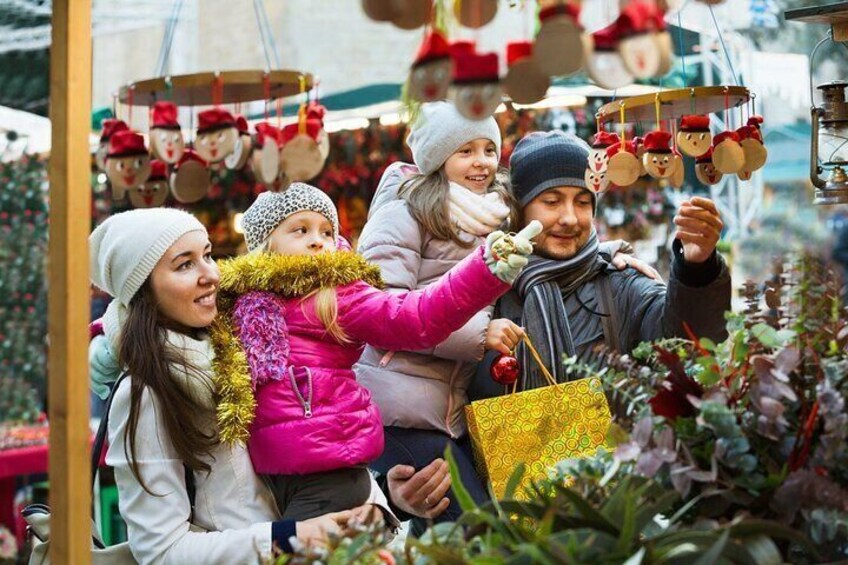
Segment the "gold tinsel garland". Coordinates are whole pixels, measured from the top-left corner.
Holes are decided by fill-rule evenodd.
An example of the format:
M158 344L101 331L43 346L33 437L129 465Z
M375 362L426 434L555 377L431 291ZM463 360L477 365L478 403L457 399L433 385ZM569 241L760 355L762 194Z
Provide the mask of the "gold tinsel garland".
M225 443L244 443L248 439L250 426L254 419L256 405L248 360L232 323L232 310L238 297L250 291L272 291L288 298L303 296L321 288L333 288L360 280L378 288L383 286L379 267L370 264L361 256L349 251L342 251L309 256L288 256L272 254L251 254L219 262L221 275L218 300L219 313L209 330L215 352L214 368L214 381L218 398L217 415L220 437Z

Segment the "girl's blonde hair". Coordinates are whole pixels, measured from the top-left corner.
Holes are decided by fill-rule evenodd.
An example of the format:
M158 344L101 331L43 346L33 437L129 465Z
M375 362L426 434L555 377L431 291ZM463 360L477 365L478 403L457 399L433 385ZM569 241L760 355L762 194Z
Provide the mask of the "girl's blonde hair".
M301 299L300 304L305 316L309 317L309 314L303 309L305 301L314 296L315 313L327 332L340 344L349 344L351 341L338 322L338 303L336 289L332 287L322 287L309 293ZM253 254L275 253L269 236L256 248L249 253Z
M476 242L462 239L458 231L451 221L448 202L449 182L443 166L428 175L416 174L402 184L398 192L399 197L405 200L414 219L430 233L438 239L452 241L461 246L467 248L474 246ZM497 192L511 211L508 220L510 226L517 225L518 208L509 188L509 176L506 170L499 167L494 179L487 192Z

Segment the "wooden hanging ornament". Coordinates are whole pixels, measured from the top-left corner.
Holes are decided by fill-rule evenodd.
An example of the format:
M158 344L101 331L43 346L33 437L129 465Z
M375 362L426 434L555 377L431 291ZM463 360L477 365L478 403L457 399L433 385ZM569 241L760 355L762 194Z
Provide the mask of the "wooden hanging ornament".
M697 179L702 183L706 185L715 185L722 179L723 175L715 166L712 159L712 148L696 159L695 171Z
M602 173L606 171L609 159L606 149L620 141L618 134L605 131L598 131L595 135L592 141L588 159L588 170L598 173Z
M644 166L644 155L646 151L643 137L638 136L633 138L634 148L635 146L636 156L640 166L640 170L639 177L644 176L648 174Z
M712 156L712 160L717 170L725 174L734 174L741 170L745 164L745 154L739 142L740 140L738 134L734 131L727 131L717 134L713 141Z
M151 172L148 178L143 184L129 189L128 194L130 203L136 208L146 208L162 206L165 202L169 193L167 164L157 159L153 159L150 164Z
M764 144L761 128L763 121L763 116L756 115L749 118L746 125L736 130L740 138L740 144L743 150L745 157L745 164L742 169L737 173L742 180L749 180L753 172L760 169L765 165L768 155L768 151Z
M199 113L197 134L194 145L194 149L203 160L209 163L216 163L224 161L227 156L232 153L239 136L239 132L236 126L236 121L230 112L222 108L212 108Z
M645 149L645 153L643 157L643 163L647 174L654 178L662 179L671 177L674 172L673 164L673 155L670 147L671 135L668 131L652 131L647 134L644 141Z
M211 184L210 172L205 161L193 150L187 148L182 158L171 174L170 180L171 192L177 201L184 204L196 202L202 199L207 193Z
M607 149L607 153L609 157L606 173L606 180L609 182L621 187L626 187L631 185L637 181L640 175L641 169L640 165L635 153L636 149L633 141L626 141L614 144Z
M280 155L280 168L289 180L293 182L310 180L320 173L324 165L327 154L323 152L319 146L320 137L328 137L323 127L323 117L326 111L324 107L317 102L313 101L300 109L298 123L285 126L282 131L282 149Z
M98 169L104 173L106 170L106 159L109 152L109 143L111 136L120 131L125 131L129 129L127 125L124 121L117 119L105 119L102 123L102 129L98 147L95 154L95 161Z
M709 151L712 143L712 136L710 130L710 120L709 116L703 115L683 115L680 120L679 130L676 135L676 139L677 145L681 152L688 156L697 158Z
M455 57L455 68L453 80L453 86L450 93L458 111L465 117L472 120L482 120L492 115L501 102L502 93L498 71L498 58L496 53L477 54L460 52Z
M683 158L677 149L672 149L672 174L669 179L671 186L678 189L682 188L685 180L685 167Z
M450 46L444 35L437 31L431 30L427 34L419 49L411 68L409 79L409 93L412 98L423 103L441 100L446 98L453 74L453 63Z
M498 7L498 0L455 0L454 5L454 14L460 25L474 29L479 28L491 22L497 13Z
M179 162L185 149L185 142L180 125L177 120L178 111L176 106L173 102L161 101L154 104L151 114L152 121L149 134L151 151L156 158L167 164L175 164Z
M253 149L251 157L252 170L257 181L263 185L270 186L276 181L280 172L280 150L282 143L282 131L267 122L263 122L256 125L256 135L253 142Z
M150 157L142 135L130 130L123 130L115 133L110 137L108 153L106 159L106 173L112 187L112 196L114 200L123 200L127 191L143 184L150 175Z
M247 163L250 157L252 149L252 139L249 130L246 118L242 115L235 115L236 125L239 135L237 139L232 152L225 158L224 163L227 169L232 170L242 170Z
M599 194L608 190L610 183L606 176L606 171L597 172L587 168L584 175L584 178L587 188L595 194Z
M539 14L541 25L533 51L533 56L538 68L549 76L569 75L577 71L583 66L585 55L593 51L593 42L591 34L585 33L579 22L580 6L575 2L567 3L559 3L542 9Z
M647 0L634 0L623 8L617 22L620 38L619 51L625 67L630 74L639 79L645 79L655 76L660 71L662 62L662 46L656 33L657 9L654 3Z
M393 0L395 7L395 11L390 20L392 24L401 29L410 30L421 27L429 22L433 4L433 0Z
M363 10L368 17L375 21L382 22L386 22L390 21L395 17L398 7L395 0L362 0L361 3Z
M587 71L591 79L602 88L613 90L633 83L634 77L626 68L618 49L619 45L619 35L617 22L592 34L593 42L593 50L587 54L586 65Z
M550 85L550 77L539 69L532 56L533 48L533 43L529 41L517 41L508 43L506 52L508 71L503 81L503 88L505 92L516 104L532 104L543 99Z

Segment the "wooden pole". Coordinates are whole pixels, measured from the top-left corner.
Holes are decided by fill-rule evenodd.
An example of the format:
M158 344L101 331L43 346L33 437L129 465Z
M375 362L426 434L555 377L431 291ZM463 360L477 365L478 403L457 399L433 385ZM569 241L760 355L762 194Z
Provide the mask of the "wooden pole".
M88 366L87 358L89 309L88 235L90 230L90 158L88 142L90 130L91 100L91 0L53 0L52 39L50 69L50 116L52 124L52 145L49 163L50 198L49 255L49 378L48 382L50 434L49 466L51 518L50 561L54 564L86 564L90 562L91 538L90 512L91 496L88 454L90 445Z

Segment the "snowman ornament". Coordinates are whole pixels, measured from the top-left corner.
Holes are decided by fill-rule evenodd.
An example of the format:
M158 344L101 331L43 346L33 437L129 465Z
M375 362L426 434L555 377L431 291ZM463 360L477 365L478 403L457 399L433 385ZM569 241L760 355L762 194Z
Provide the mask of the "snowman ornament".
M619 136L614 133L603 131L599 131L594 136L588 158L588 170L598 173L605 173L609 160L607 149L620 141Z
M151 169L150 177L142 184L129 190L128 194L130 202L135 208L145 208L162 206L165 202L167 198L169 190L168 181L168 172L166 163L159 160L152 160L150 165Z
M647 134L644 139L645 152L643 158L643 164L648 175L654 178L661 179L669 178L673 176L675 169L675 165L674 156L670 147L671 134L669 132L657 130Z
M230 112L221 108L212 108L199 113L197 134L194 146L199 157L209 163L218 163L224 161L233 151L239 136L239 132L236 126L236 121Z
M695 171L697 179L702 183L709 186L714 185L721 181L723 174L715 166L712 159L712 148L696 159Z
M734 131L727 131L717 134L713 141L712 156L712 160L717 170L725 174L734 174L740 171L745 165L745 154L739 142L740 140L739 135Z
M684 115L680 121L679 129L676 135L677 146L681 152L688 156L697 158L709 151L712 143L712 136L710 130L710 121L709 116L703 115Z
M247 121L245 117L241 115L236 115L236 125L239 135L232 152L225 158L224 162L227 169L232 170L242 170L249 160L252 148L252 139L249 130Z
M579 3L557 1L552 5L542 8L539 13L540 27L537 35L533 55L537 66L541 71L549 76L567 75L576 72L583 66L586 55L593 51L593 42L591 34L585 33L579 22L580 8Z
M105 119L102 123L102 130L98 148L95 154L95 161L99 170L105 172L106 170L106 158L109 152L109 143L111 136L120 131L125 131L129 129L127 125L124 121L117 119Z
M482 120L492 115L501 102L502 93L498 71L498 56L494 53L479 54L475 53L459 53L455 58L455 69L451 96L460 114L471 120Z
M761 169L765 164L767 159L768 153L764 143L760 127L763 121L762 116L756 115L750 117L746 125L737 130L740 140L740 146L742 147L745 159L745 164L737 174L739 178L746 181L750 179L754 171Z
M409 79L409 93L413 99L423 103L441 100L446 97L453 73L453 61L451 57L450 46L444 36L439 31L431 30L426 36L419 49L411 68Z
M177 120L177 107L173 102L161 101L154 104L152 111L152 124L150 128L150 144L153 155L159 160L167 164L175 164L179 162L185 149L185 143L180 126Z
M106 158L106 174L112 186L112 195L115 200L123 200L127 191L142 185L150 175L150 157L142 136L136 132L128 130L118 132L111 136L109 146L109 152Z
M617 23L613 24L592 34L594 49L588 53L586 62L587 72L592 80L602 88L614 89L633 84L634 77L626 68L619 50L619 32Z
M654 3L646 0L633 0L621 10L621 14L617 22L620 37L619 50L626 70L637 79L646 79L657 75L663 64L663 46L658 37L655 26L657 21L656 14L657 8Z

